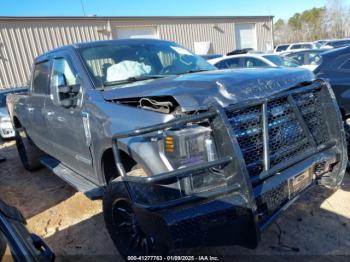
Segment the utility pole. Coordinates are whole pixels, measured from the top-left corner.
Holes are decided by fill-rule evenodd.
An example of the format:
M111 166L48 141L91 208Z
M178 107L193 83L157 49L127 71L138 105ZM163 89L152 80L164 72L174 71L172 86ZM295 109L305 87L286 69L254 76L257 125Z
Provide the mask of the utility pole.
M86 16L84 5L83 0L80 0L81 6L83 13L84 16Z

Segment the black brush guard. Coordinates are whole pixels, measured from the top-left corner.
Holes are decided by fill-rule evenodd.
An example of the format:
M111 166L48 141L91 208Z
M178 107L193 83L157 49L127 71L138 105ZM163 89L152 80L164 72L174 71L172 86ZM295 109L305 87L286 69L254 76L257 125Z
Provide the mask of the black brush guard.
M113 151L118 172L121 176L119 181L123 183L133 206L138 215L146 220L161 221L157 226L145 225L147 231L165 241L171 241L175 247L189 247L203 245L221 245L236 244L254 248L259 240L260 230L266 228L284 207L280 206L265 220L263 224L259 222L258 207L260 196L276 189L290 176L294 175L306 168L312 168L319 160L326 161L331 158L334 163L341 162L333 171L339 173L344 166L342 162L345 158L340 156L344 150L342 128L337 118L332 121L333 129L331 133L338 132L339 138L332 137L327 143L318 146L304 152L273 167L270 168L268 136L264 135L263 140L263 172L257 176L250 175L240 146L227 115L229 111L242 109L256 105L260 105L264 119L262 126L264 133L268 132L267 119L267 102L280 97L287 97L308 138L313 141L310 132L306 126L299 111L290 99L291 95L312 90L323 90L328 96L326 105L337 117L339 113L334 98L328 92L332 92L328 86L322 82L316 82L310 85L291 90L267 99L256 100L252 103L239 104L225 109L219 106L212 106L207 112L192 116L183 117L164 123L114 135L113 140ZM131 137L140 136L164 130L183 126L189 123L202 121L208 120L212 129L212 134L217 148L218 160L199 164L189 167L147 177L128 176L122 163L119 151L118 140ZM202 192L188 195L166 201L147 203L140 203L135 193L134 185L140 185L147 193L147 188L155 185L164 186L176 183L180 180L185 178L203 175L203 171L218 167L225 175L226 185ZM253 184L262 179L270 181L265 188ZM339 150L337 154L329 153L324 151L337 146ZM287 206L294 199L285 199L283 206ZM273 176L279 171L280 176Z

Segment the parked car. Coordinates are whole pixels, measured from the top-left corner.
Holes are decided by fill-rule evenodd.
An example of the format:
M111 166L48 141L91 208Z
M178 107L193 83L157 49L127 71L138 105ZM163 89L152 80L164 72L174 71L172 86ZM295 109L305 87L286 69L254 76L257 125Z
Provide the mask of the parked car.
M217 70L202 58L173 42L150 39L125 39L69 45L46 53L35 59L29 95L11 95L8 99L8 107L16 132L16 143L22 163L27 170L35 170L42 164L92 199L103 198L103 210L106 227L121 256L152 254L166 254L171 248L217 245L240 245L252 248L256 247L261 234L300 194L317 184L333 189L339 186L344 176L347 160L345 136L340 114L331 89L326 82L314 79L314 75L308 70L302 69L267 68L250 70Z
M299 65L296 61L274 54L243 54L245 55L240 55L226 56L215 59L207 61L212 64L219 69L247 68L266 67L298 67Z
M0 137L4 139L9 138L15 137L15 133L7 110L6 102L6 98L8 94L19 93L27 92L27 88L18 88L14 89L10 89L0 90Z
M317 41L313 42L304 42L287 44L277 45L275 49L274 48L274 53L276 53L280 54L286 52L291 52L304 50L317 49L321 48L322 44Z
M341 47L348 46L350 45L350 39L335 39L337 40L333 40L327 41L328 42L324 43L323 48L337 48Z
M282 45L277 45L274 50L274 53L280 53L286 51L290 45L291 44L280 44Z
M208 54L206 55L199 55L206 60L208 60L218 58L224 56L220 54Z
M322 40L318 40L314 42L314 43L319 45L321 49L322 47L323 49L323 47L329 40L330 42L330 39L320 39Z
M321 54L329 50L330 49L314 49L310 50L305 50L293 52L287 52L281 55L283 56L290 59L294 60L297 64L312 71L321 63L321 58L322 60Z
M348 46L328 51L322 54L322 62L314 71L317 77L327 79L330 83L332 87L334 92L341 111L347 133L349 149L350 147L350 85L350 46Z
M313 42L302 42L298 43L294 43L290 44L290 46L286 49L287 53L289 51L293 51L307 49L317 49L321 47L321 45L317 43Z
M46 243L38 236L29 232L26 227L26 222L19 210L14 207L9 206L0 200L0 261L5 261L45 262L54 261L55 255ZM7 255L6 252L10 252Z

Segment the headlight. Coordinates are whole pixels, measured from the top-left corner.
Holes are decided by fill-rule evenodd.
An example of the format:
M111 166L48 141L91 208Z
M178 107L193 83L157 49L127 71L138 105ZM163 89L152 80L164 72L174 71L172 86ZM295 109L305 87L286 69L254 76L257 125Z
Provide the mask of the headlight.
M212 139L211 134L211 128L197 125L193 125L183 129L175 130L169 130L164 133L163 146L163 151L167 159L170 163L174 169L185 167L200 163L206 161L212 161L217 159L215 145Z

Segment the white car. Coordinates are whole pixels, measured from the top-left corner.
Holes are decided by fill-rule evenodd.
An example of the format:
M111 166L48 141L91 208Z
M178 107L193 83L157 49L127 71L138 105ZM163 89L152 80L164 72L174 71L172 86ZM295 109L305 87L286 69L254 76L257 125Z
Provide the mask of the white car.
M285 51L289 48L290 44L279 44L281 45L277 45L274 50L274 53L280 53Z
M275 54L244 54L240 55L225 56L218 58L209 60L207 61L215 66L219 69L247 68L262 67L298 67L299 65L292 60L288 58Z
M288 48L284 51L294 51L298 50L313 49L319 49L321 46L321 44L314 42L299 42L301 43L296 43L290 44Z
M321 43L315 42L299 42L301 43L297 43L287 44L277 45L274 51L274 53L279 53L297 51L303 50L318 49L322 47Z
M15 134L13 126L10 118L8 112L6 102L6 97L8 94L15 93L22 93L27 92L27 88L23 88L19 89L12 89L0 91L0 137L4 139L11 138L15 136Z

